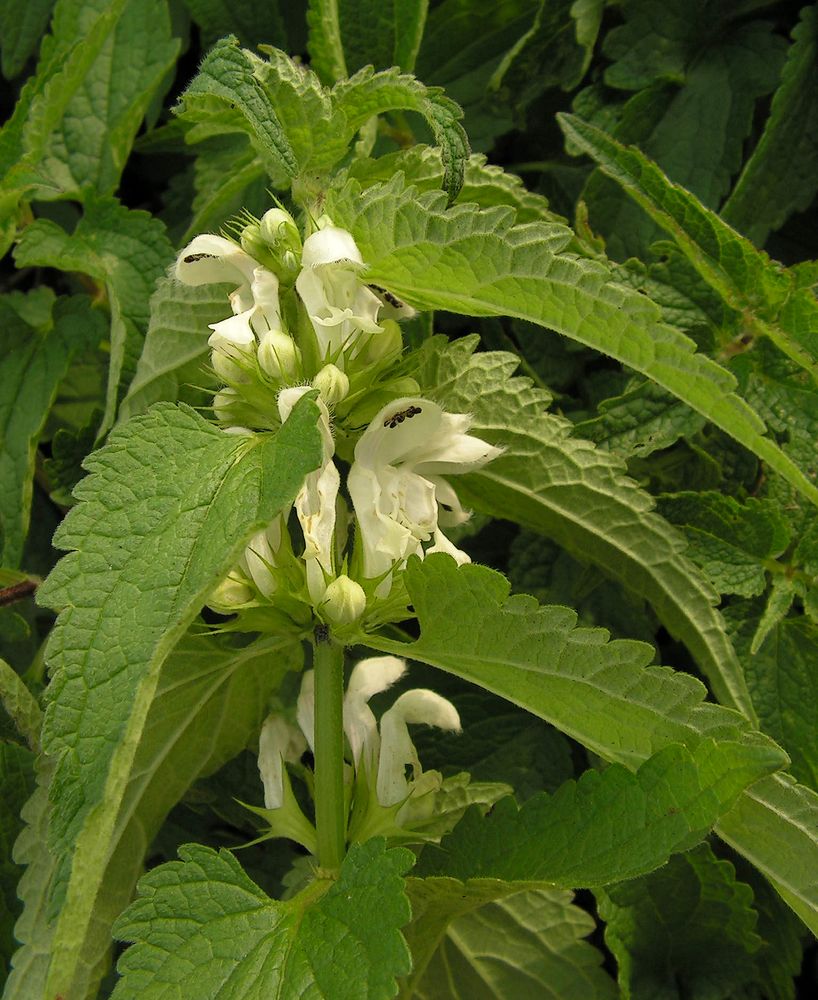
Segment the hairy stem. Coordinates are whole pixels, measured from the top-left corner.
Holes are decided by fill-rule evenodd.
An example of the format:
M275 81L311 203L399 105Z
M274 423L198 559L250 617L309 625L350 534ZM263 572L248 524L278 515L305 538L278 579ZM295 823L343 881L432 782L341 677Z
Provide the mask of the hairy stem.
M314 646L315 695L315 809L319 865L324 869L339 869L344 856L346 824L344 797L343 744L343 648L322 631L316 630Z

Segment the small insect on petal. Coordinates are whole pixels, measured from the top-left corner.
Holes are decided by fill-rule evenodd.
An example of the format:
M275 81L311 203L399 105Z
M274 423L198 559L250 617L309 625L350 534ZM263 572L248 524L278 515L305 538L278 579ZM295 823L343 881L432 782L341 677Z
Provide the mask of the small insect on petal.
M384 427L394 428L405 421L406 419L410 419L422 412L422 408L417 406L412 405L406 409L399 411L391 416L386 418L383 423Z

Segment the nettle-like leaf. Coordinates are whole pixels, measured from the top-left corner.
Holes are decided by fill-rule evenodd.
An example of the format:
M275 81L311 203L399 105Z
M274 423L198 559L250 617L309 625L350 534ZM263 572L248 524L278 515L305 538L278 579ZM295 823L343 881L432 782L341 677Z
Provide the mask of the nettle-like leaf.
M739 664L714 605L717 596L684 554L684 540L652 511L653 500L624 475L624 467L617 458L574 436L568 420L543 412L548 399L525 378L511 378L518 364L517 356L500 352L473 353L477 338L465 338L452 344L442 340L429 342L422 353L419 379L423 388L453 411L473 413L475 433L505 449L503 454L476 473L458 479L458 492L479 510L513 520L552 538L581 561L591 561L652 604L665 626L689 646L721 702L753 716L752 705Z
M163 224L146 212L127 209L113 198L88 200L84 215L71 235L51 220L39 219L26 228L15 250L17 266L48 266L89 275L105 288L111 314L110 355L105 410L100 435L112 425L121 393L133 376L148 323L151 296L156 282L164 273L174 254Z
M187 286L171 278L160 278L150 304L150 319L142 351L131 383L119 409L119 420L123 422L146 410L155 402L178 399L183 388L189 385L198 386L206 385L209 379L202 367L208 352L209 325L224 318L229 287L220 285Z
M113 993L114 1000L158 1000L172 990L182 1000L238 1000L242 998L327 996L382 1000L395 996L396 978L409 972L409 953L399 930L411 917L402 877L414 858L405 848L386 850L384 840L376 839L350 849L336 881L316 880L295 897L283 903L273 900L246 875L232 853L190 844L180 848L180 861L159 866L139 881L139 897L116 923L116 936L135 943L118 963L122 978Z
M788 51L780 85L775 94L762 136L745 165L728 199L721 210L722 217L758 245L763 245L771 230L779 229L792 213L807 210L816 193L818 117L818 13L812 6L804 6L792 34L793 42Z
M442 309L474 316L509 315L547 327L613 357L651 378L762 458L813 502L818 503L818 489L766 434L762 419L735 392L734 376L711 359L696 352L693 340L660 321L658 308L645 297L613 282L610 270L598 261L583 260L565 251L572 234L566 227L541 223L514 225L514 211L500 208L487 210L464 204L447 211L445 197L431 192L418 195L398 174L390 183L362 189L355 181L341 182L327 193L326 210L333 220L351 230L368 266L368 278L421 309Z
M604 955L584 938L596 928L592 916L572 902L572 893L551 889L505 892L509 885L489 880L465 884L448 878L417 879L410 877L406 882L414 919L405 934L413 950L413 973L401 985L400 996L406 1000L492 1000L496 998L537 996L554 1000L616 1000L616 985L601 966ZM416 934L430 933L431 948Z
M0 779L3 789L3 800L0 809L0 977L7 972L11 957L16 947L14 936L14 925L20 910L16 887L22 872L12 857L12 848L21 827L20 811L31 794L34 786L34 755L29 749L18 744L2 742L0 746Z
M306 474L321 463L316 404L305 397L277 435L251 438L225 434L186 408L163 403L114 432L109 445L87 461L91 474L77 488L78 503L55 535L55 545L76 551L63 558L40 590L41 601L61 611L47 653L53 675L42 739L45 752L60 758L50 792L54 804L49 841L59 861L51 911L60 910L47 988L70 995L79 960L77 944L90 919L121 805L157 686L161 665L201 607L210 589L235 561L248 538L293 500Z
M0 297L0 314L2 326L0 354L0 433L3 443L0 453L0 545L3 565L10 568L19 565L29 524L37 444L58 390L59 383L66 373L73 355L87 346L89 330L93 334L96 328L89 310L87 299L80 297L59 299L52 319L44 329L34 329L24 320L25 304L22 296Z
M601 771L588 771L577 781L568 781L551 796L541 792L519 808L511 797L500 800L486 817L471 809L457 827L436 846L425 847L415 873L422 876L451 876L463 881L486 878L524 882L542 882L560 888L596 887L633 878L664 865L670 855L696 846L743 790L766 768L765 751L749 754L741 744L704 740L693 753L683 746L671 745L649 757L635 773L616 763Z
M574 143L594 158L608 175L618 182L653 219L668 232L702 278L721 296L728 306L741 314L745 330L756 336L768 336L779 349L818 379L818 350L815 346L815 334L818 329L818 303L810 289L799 289L793 277L724 222L686 190L670 182L657 165L634 148L625 147L601 130L573 116L559 115L558 119L564 131Z
M105 866L102 888L94 903L93 919L76 945L81 954L74 985L78 995L92 992L110 962L110 927L131 898L149 846L165 817L194 781L207 776L253 741L265 716L269 697L277 688L285 672L300 666L300 646L277 639L262 641L244 649L232 649L208 636L188 635L178 644L164 664L110 840L110 856ZM42 989L48 970L48 953L40 950L52 931L47 909L34 912L32 925L22 925L17 934L24 944L13 960L20 971L6 991L6 1000L24 1000L34 992L35 983ZM28 915L34 900L27 888L22 894Z
M756 931L757 915L753 908L753 893L750 886L737 880L731 863L717 860L709 846L704 843L686 855L673 857L667 866L649 876L611 887L598 893L600 917L606 922L605 941L617 958L619 983L624 995L637 1000L649 1000L666 994L735 996L760 980L757 962L763 942Z
M0 659L0 700L6 712L13 721L19 733L26 741L30 749L35 751L39 749L39 740L42 721L42 711L34 696L26 686L19 674L4 660Z

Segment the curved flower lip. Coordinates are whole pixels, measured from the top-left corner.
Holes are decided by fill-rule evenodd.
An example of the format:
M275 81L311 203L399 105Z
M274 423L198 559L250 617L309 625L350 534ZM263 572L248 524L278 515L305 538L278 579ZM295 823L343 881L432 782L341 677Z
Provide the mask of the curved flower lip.
M302 268L309 268L321 267L330 264L339 264L346 263L358 267L363 266L363 259L352 235L346 230L333 226L328 226L310 235L304 242L302 253Z
M343 723L355 766L359 765L362 753L366 750L373 764L378 752L379 744L376 719L368 704L371 697L388 689L404 675L407 669L405 660L393 656L369 657L360 661L351 672L343 704Z
M174 269L175 278L185 284L194 285L214 283L231 283L240 284L252 282L253 272L258 266L257 262L231 240L212 234L202 234L195 237L178 255Z

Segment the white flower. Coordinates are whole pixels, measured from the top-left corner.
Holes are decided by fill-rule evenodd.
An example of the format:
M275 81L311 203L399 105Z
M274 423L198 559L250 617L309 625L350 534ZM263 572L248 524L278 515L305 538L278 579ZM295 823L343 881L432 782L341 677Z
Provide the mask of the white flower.
M368 705L370 697L389 689L406 671L405 661L392 655L362 659L352 670L345 695L343 709L343 724L350 746L355 767L359 766L364 747L369 758L366 765L374 765L379 752L379 739L375 717Z
M283 805L284 795L284 785L283 768L284 762L298 760L306 748L306 742L301 731L279 715L272 714L264 721L259 738L259 747L258 766L264 788L265 809L278 809Z
M263 595L269 599L278 588L272 571L276 564L276 554L281 545L284 527L284 515L280 513L269 526L256 534L247 545L240 565Z
M314 233L305 240L302 255L302 268L296 280L296 288L306 308L316 334L321 359L342 366L342 352L351 346L361 331L371 334L381 333L382 328L376 320L383 302L359 279L364 263L351 233L330 225Z
M190 285L217 283L228 283L236 286L229 296L233 316L210 326L213 331L208 343L214 350L214 365L223 375L234 376L230 363L256 349L256 340L271 330L281 331L281 322L277 276L228 239L210 234L203 234L194 238L189 245L180 252L175 267L175 276L181 282Z
M468 556L455 547L443 534L441 527L453 526L468 519L469 515L462 507L455 492L442 476L472 471L500 454L501 450L467 434L471 419L467 414L446 414L437 404L422 398L400 398L389 404L380 411L357 443L348 479L348 487L356 511L363 548L365 577L372 578L386 574L396 565L401 566L411 554L424 555L423 543L435 541L425 552L447 552L460 563L468 561ZM380 596L387 595L392 581L387 576L375 592Z
M302 558L306 561L307 586L313 604L318 605L323 599L326 589L326 578L334 576L333 559L333 539L336 521L336 503L340 482L339 472L332 459L334 452L334 443L329 424L329 412L320 397L317 403L322 416L319 424L324 450L322 467L307 476L294 504L304 537L305 547ZM310 387L301 386L285 389L278 395L278 407L282 422L286 421L296 403Z

